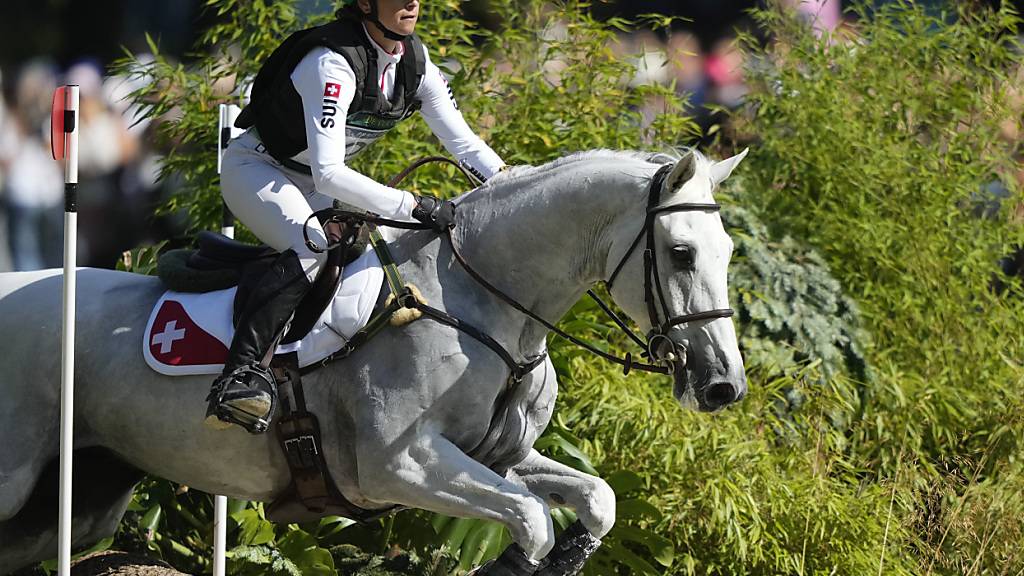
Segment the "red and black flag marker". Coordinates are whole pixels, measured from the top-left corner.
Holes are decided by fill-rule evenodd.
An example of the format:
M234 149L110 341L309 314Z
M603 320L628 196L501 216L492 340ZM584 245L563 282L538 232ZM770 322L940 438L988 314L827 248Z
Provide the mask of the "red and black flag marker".
M78 176L78 115L79 87L75 85L58 87L54 93L51 117L51 147L54 160L65 161L65 212L73 212L77 211L77 197L76 193Z
M78 141L79 127L79 88L76 84L57 88L53 98L51 136L52 151L55 160L63 160L65 171L65 206L62 348L61 391L60 462L60 478L58 575L69 576L71 555L71 495L72 481L74 356L77 224Z

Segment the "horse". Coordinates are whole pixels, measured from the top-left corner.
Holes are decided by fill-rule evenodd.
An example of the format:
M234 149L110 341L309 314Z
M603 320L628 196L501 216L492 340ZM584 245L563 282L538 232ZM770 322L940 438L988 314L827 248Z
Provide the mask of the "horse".
M544 165L515 167L457 198L456 225L447 238L432 231L383 230L401 274L417 286L427 303L482 329L519 361L545 354L549 328L486 289L455 260L457 255L472 263L475 273L538 317L556 322L595 284L604 280L615 303L652 337L651 355L667 367L675 399L686 408L712 412L744 397L746 379L733 323L726 315L707 312L728 310L727 267L733 246L713 203L713 192L747 153L717 163L692 150L680 156L600 150L570 155ZM461 517L489 519L502 523L531 562L546 557L556 539L548 507L570 507L593 538L605 536L615 521L615 495L606 482L545 457L531 447L550 421L558 387L555 370L547 358L511 386L508 365L489 347L450 326L424 318L399 328L387 328L345 359L305 376L306 402L320 417L326 464L339 490L351 503L371 511L400 505ZM97 269L78 270L73 541L77 549L113 534L144 472L208 492L251 501L271 501L290 484L289 468L273 434L252 435L238 428L215 431L202 426L209 376L168 377L152 371L143 360L139 341L151 310L166 288L153 276ZM61 270L0 274L0 442L0 575L51 557L57 547L56 470L59 431ZM648 249L636 249L645 237Z

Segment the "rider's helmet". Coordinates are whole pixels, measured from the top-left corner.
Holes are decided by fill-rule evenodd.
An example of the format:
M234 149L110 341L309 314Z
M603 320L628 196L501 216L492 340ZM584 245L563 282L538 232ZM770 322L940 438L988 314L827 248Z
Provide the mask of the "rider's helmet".
M358 6L357 0L340 0L338 9L335 14L337 18L350 17L365 19L375 25L388 39L399 41L403 41L409 36L394 32L386 27L380 22L379 15L378 0L369 0L370 8L369 14L363 13Z

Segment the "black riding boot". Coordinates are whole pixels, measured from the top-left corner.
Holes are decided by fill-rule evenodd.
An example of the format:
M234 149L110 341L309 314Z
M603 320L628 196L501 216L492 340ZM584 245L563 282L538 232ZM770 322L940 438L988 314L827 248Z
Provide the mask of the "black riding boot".
M207 422L215 426L217 421L240 425L251 433L261 433L267 430L276 404L276 386L273 376L259 364L270 347L274 346L299 303L309 290L311 285L294 251L288 250L280 255L255 286L240 315L222 375L214 382L208 397Z

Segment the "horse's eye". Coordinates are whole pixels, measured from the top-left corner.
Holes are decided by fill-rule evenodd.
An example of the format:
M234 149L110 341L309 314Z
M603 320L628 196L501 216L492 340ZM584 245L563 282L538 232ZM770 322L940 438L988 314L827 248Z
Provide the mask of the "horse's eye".
M678 245L672 248L673 260L683 269L688 270L692 270L695 268L696 252L692 246L686 245Z

